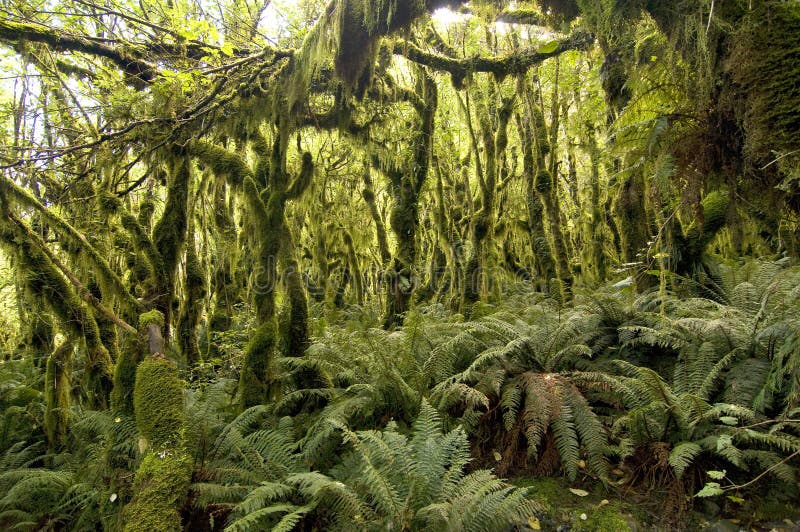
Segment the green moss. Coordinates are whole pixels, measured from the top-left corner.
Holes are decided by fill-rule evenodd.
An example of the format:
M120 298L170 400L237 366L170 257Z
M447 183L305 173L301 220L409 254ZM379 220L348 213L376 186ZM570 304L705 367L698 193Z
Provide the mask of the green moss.
M274 322L270 319L256 329L250 339L245 352L245 358L241 370L239 382L239 401L242 409L265 403L269 394L268 370L275 343L276 330Z
M166 324L171 323L171 304L174 288L174 279L180 258L181 249L186 239L188 223L188 191L191 178L191 171L188 157L177 157L171 166L170 179L164 211L154 228L152 241L163 264L163 271L155 280L153 295L156 307L164 313Z
M85 236L67 222L45 206L25 189L17 185L12 181L3 177L0 181L0 195L4 196L0 204L8 204L8 199L12 199L17 203L36 210L45 222L56 230L63 239L62 246L72 246L82 251L83 255L91 264L96 274L102 279L104 284L128 307L132 309L138 308L139 304L128 291L119 277L111 268L103 255L89 243ZM12 239L15 243L28 238L24 237Z
M145 229L149 230L152 222L152 218L155 211L155 203L151 197L147 197L139 204L138 219L138 223Z
M187 495L191 478L191 459L183 450L165 450L157 453L150 453L146 455L137 471L133 487L134 499L124 508L125 531L134 532L144 531L151 532L174 532L182 529L180 515L178 511Z
M729 203L729 195L723 191L715 191L706 195L702 201L704 224L700 224L695 221L690 224L683 237L678 237L678 248L681 252L676 268L677 273L683 275L691 274L702 260L703 256L708 245L725 225L727 221L727 214Z
M544 195L549 194L552 188L552 176L549 171L543 169L536 174L534 184L535 188L539 193Z
M245 161L242 157L223 148L206 142L195 142L190 147L190 151L191 155L197 158L204 164L210 167L215 175L227 178L232 185L238 187L242 185L247 177L252 177L252 173Z
M45 409L44 424L50 449L55 450L62 448L66 441L69 422L70 394L70 375L71 371L70 364L72 359L73 343L66 341L48 358L46 366L45 383Z
M731 68L735 80L744 88L745 121L747 150L755 156L772 159L775 152L796 150L800 147L800 93L796 81L800 75L800 34L797 30L800 25L800 10L795 2L760 2L749 12L745 22L737 25L738 33L733 41Z
M729 203L729 196L726 192L714 191L706 196L702 201L704 217L703 232L707 244L726 223Z
M184 291L186 296L183 303L178 321L177 332L179 347L181 352L186 358L187 364L194 364L200 360L200 352L196 332L204 299L206 294L205 275L195 252L193 238L191 238L186 255L186 273Z
M101 213L108 215L115 213L121 205L120 199L115 195L107 191L103 190L98 192L97 193L96 198L99 209Z
M146 328L151 325L156 325L159 327L163 327L165 323L164 316L160 311L156 310L151 310L151 311L143 313L139 316L139 330L147 329Z
M129 337L125 338L119 357L115 365L113 387L111 394L111 404L112 410L116 413L132 415L134 413L133 398L134 390L136 379L136 372L139 361L141 357L138 339Z
M134 391L134 410L136 414L136 424L141 436L152 449L172 448L181 441L184 415L183 408L183 383L178 379L175 365L171 362L163 359L147 358L139 366L136 372L136 379Z
M629 530L629 523L622 516L620 512L616 507L607 504L601 507L591 509L581 513L587 516L586 520L581 519L580 514L575 521L575 524L572 530L579 532L617 532Z
M9 224L0 227L0 241L14 252L27 277L25 283L31 292L45 301L74 338L84 338L88 360L84 384L94 405L104 407L111 389L111 361L108 351L102 343L98 326L91 311L87 309L81 300L56 266L42 250L42 243L18 226Z

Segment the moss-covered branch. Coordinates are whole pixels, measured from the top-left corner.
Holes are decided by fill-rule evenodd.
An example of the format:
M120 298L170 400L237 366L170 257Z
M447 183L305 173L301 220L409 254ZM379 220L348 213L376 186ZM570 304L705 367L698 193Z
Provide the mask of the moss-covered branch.
M104 58L109 60L115 64L127 74L148 82L152 81L157 73L157 68L142 58L131 49L126 49L121 46L111 46L100 40L84 36L76 36L65 32L61 29L51 28L38 24L7 21L3 20L0 24L0 40L10 42L28 41L42 43L56 51L79 52Z
M33 209L40 213L45 221L62 236L81 249L90 261L95 272L120 300L125 307L134 311L142 310L141 303L128 291L120 277L114 272L98 250L91 245L84 235L63 219L55 214L27 191L6 177L0 177L0 193L4 193L17 203Z
M94 309L102 314L106 318L130 334L137 334L136 329L113 313L110 309L106 308L98 298L89 291L89 290L71 271L47 246L38 234L34 233L31 229L14 215L9 213L9 219L17 225L24 234L39 246L41 250L72 284L80 298L91 305Z
M190 144L188 148L188 153L210 168L216 175L227 179L233 187L241 187L247 178L254 175L242 156L232 153L224 148L204 141L197 141Z
M456 86L460 86L463 81L469 74L481 72L493 74L500 78L510 75L525 73L529 69L545 60L559 55L570 50L586 50L594 43L594 36L585 32L578 31L572 35L539 48L527 48L504 57L483 57L479 56L461 59L456 59L435 53L427 52L406 41L397 43L394 48L395 53L401 55L414 62L428 67L434 70L449 72L453 77Z
M111 362L109 354L102 342L98 327L93 315L83 304L62 274L40 247L11 219L7 210L2 216L0 223L0 243L12 251L19 262L19 266L26 271L28 284L34 294L40 295L60 320L63 325L74 338L84 338L87 351L87 365L84 384L94 402L100 406L105 404L111 389L112 381Z

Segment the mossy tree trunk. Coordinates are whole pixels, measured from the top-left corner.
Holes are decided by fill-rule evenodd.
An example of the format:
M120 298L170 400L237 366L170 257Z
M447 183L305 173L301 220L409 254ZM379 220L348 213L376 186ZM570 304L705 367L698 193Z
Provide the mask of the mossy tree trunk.
M74 346L71 340L67 339L48 357L46 365L45 380L45 411L44 424L48 442L48 449L51 453L61 451L66 444L68 434L71 390L71 375Z
M484 276L486 253L485 244L489 236L493 233L496 204L497 185L503 157L508 142L507 127L516 100L514 96L501 98L499 87L494 86L487 97L496 100L487 105L484 101L479 102L477 111L479 126L479 134L474 131L470 109L467 101L462 106L468 125L479 187L479 204L472 213L469 228L471 248L464 270L462 301L462 308L465 313L469 314L473 305L480 299ZM489 105L493 106L497 103L501 104L494 119L489 115ZM485 158L481 161L480 144Z
M187 242L184 288L184 296L177 324L177 332L178 346L181 353L186 359L187 364L192 365L202 360L196 332L206 294L206 282L205 275L195 249L194 237L192 233Z
M535 167L533 186L541 202L544 224L548 231L553 268L558 280L560 296L565 301L571 300L571 288L573 280L565 238L561 222L561 213L557 193L557 184L553 172L557 167L557 156L552 141L557 138L557 132L548 131L543 110L540 105L541 95L530 86L524 88L524 104L531 128L531 134L526 140L532 150ZM558 128L557 123L553 123L550 128ZM548 155L551 163L547 164ZM534 211L536 206L534 201Z
M264 402L277 396L280 388L269 374L273 351L276 345L277 328L275 318L275 291L278 281L277 264L282 242L287 238L284 214L286 200L298 198L308 186L312 179L314 166L311 154L307 152L302 154L302 169L292 182L286 168L287 141L291 131L288 126L279 123L269 157L268 173L265 177L266 188L260 188L255 181L260 176L257 168L255 179L249 176L244 183L244 191L255 226L256 252L256 270L253 276L253 297L255 305L257 327L246 348L239 383L239 394L240 406L244 409ZM263 157L260 165L262 174L266 171L267 165ZM296 317L302 319L301 312Z
M159 262L161 266L159 274L154 276L152 290L149 296L153 306L163 314L165 319L165 327L168 335L171 326L176 274L187 233L188 221L188 199L191 174L190 159L181 153L174 155L168 175L168 191L163 214L155 225L152 238L153 244L159 256L152 259Z
M389 178L392 203L390 226L398 245L385 275L387 289L387 298L383 324L385 328L391 328L402 324L404 314L408 309L415 283L413 271L417 257L417 233L419 222L419 197L428 175L430 169L438 94L435 82L426 72L420 70L418 81L418 100L413 103L420 121L418 132L414 135L411 148L412 156L406 168L397 168L386 161L379 161L378 167L384 170Z
M517 122L521 137L523 160L523 174L525 182L527 225L534 262L534 271L540 290L549 291L549 282L555 275L555 267L550 246L548 242L544 224L544 207L535 186L536 168L535 141L533 135L532 120L526 104L525 119L517 115ZM518 85L518 91L522 94L526 94L521 86L524 78L520 78Z
M74 338L83 338L86 348L86 367L84 389L90 404L102 408L106 407L112 386L112 365L108 351L103 344L98 326L93 314L85 305L44 248L44 242L30 230L25 223L10 212L7 201L0 195L1 214L0 225L0 242L13 253L20 268L27 272L27 284L32 294L44 300L53 313L59 318L66 328L66 332Z
M583 272L597 282L602 283L606 281L606 257L603 249L604 241L604 231L605 221L600 200L600 162L601 156L597 141L595 132L591 124L586 124L587 131L585 140L590 159L591 171L589 177L588 195L590 216L584 220L589 223L583 229L584 237Z
M175 364L162 356L164 349L162 331L165 320L160 312L154 311L140 316L140 334L145 343L139 348L149 353L136 369L136 382L134 394L134 407L143 458L135 475L132 500L124 508L125 531L137 531L141 530L170 532L181 529L181 519L179 510L188 494L192 468L191 459L185 448L183 383L179 380Z

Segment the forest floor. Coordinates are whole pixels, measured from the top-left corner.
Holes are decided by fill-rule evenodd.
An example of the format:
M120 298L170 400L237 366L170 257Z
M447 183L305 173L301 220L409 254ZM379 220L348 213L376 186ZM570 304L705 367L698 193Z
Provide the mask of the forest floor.
M598 483L569 483L567 479L559 477L514 478L510 482L517 486L530 488L538 502L544 506L538 519L533 517L528 523L529 530L538 530L558 532L601 532L665 530L700 530L710 532L770 531L781 532L795 532L800 530L800 508L780 507L765 501L747 501L722 508L715 502L704 500L685 516L681 526L676 526L673 519L659 514L660 501L644 497L632 491L623 489L613 492Z

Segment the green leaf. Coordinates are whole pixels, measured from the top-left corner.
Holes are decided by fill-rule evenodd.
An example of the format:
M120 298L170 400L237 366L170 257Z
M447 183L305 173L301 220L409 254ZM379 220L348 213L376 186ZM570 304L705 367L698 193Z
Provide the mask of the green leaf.
M711 497L720 495L724 493L719 484L714 482L708 482L694 497Z
M717 480L719 480L723 479L726 473L726 470L719 471L713 470L712 471L708 471L707 474L710 478Z
M722 422L727 425L734 426L738 424L738 418L730 416L723 416L718 419Z
M556 39L540 47L537 51L537 53L542 54L549 54L554 52L558 49L559 43Z

